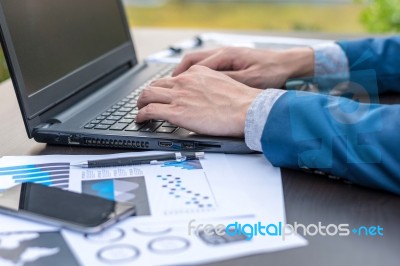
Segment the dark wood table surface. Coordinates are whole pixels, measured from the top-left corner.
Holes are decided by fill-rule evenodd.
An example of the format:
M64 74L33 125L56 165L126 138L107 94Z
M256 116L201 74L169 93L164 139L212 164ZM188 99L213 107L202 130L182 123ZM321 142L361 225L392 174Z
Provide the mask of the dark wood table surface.
M296 222L304 224L336 224L345 223L355 227L379 225L384 228L384 236L374 237L358 236L338 237L306 236L310 244L305 247L251 256L210 264L216 266L249 265L295 265L299 266L322 265L364 265L378 266L400 265L400 210L400 197L389 193L347 184L320 176L282 168L283 187L286 210L287 222L292 224ZM11 82L8 80L0 85L0 155L33 155L56 154L99 154L120 152L122 150L96 149L39 144L27 137ZM171 43L189 38L202 31L190 30L138 29L133 32L139 56L141 59L150 54L166 47ZM400 101L400 96L389 96L382 100L392 103ZM336 38L331 35L309 35L305 37L328 38Z

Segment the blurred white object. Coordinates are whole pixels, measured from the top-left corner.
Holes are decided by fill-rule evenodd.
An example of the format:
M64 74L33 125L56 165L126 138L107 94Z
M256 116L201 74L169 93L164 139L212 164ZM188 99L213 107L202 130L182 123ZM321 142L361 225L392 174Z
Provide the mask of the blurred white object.
M125 5L142 6L160 6L165 4L166 0L123 0L123 1Z

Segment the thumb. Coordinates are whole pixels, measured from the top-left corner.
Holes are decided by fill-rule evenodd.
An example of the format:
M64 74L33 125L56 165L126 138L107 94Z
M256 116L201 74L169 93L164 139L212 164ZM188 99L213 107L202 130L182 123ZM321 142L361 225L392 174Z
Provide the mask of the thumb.
M244 83L247 77L243 70L238 70L240 71L222 71L220 72L239 82Z
M175 69L172 74L173 77L178 75L184 72L190 68L193 65L197 64L214 53L216 53L215 52L214 48L213 50L208 50L190 53L189 53L185 55L180 63Z
M232 67L232 58L231 56L224 53L216 53L208 57L197 63L197 65L199 65L207 67L211 69L220 71L227 70L233 70Z

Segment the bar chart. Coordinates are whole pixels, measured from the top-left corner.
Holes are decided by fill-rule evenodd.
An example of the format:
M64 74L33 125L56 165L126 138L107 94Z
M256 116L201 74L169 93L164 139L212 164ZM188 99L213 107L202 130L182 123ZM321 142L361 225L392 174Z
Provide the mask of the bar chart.
M8 185L12 185L26 182L30 182L37 183L48 186L55 187L63 189L68 189L69 184L69 180L70 164L68 163L61 162L59 163L33 164L31 165L22 165L7 167L0 167L0 177L3 181L7 181Z

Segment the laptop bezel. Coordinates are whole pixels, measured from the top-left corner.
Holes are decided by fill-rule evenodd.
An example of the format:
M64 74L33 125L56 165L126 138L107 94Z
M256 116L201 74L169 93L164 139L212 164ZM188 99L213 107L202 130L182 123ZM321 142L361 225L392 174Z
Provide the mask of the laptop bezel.
M29 136L31 136L35 127L42 122L39 116L74 95L84 90L90 85L103 78L120 67L129 64L131 68L138 64L138 63L124 7L121 0L116 0L124 29L127 37L127 41L121 45L73 71L60 79L45 87L40 89L40 92L28 96L21 70L20 68L3 8L3 0L0 0L0 37L3 50L17 97L25 125Z

